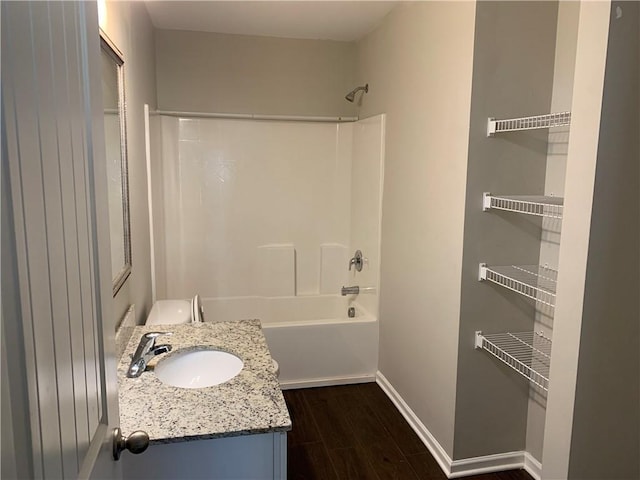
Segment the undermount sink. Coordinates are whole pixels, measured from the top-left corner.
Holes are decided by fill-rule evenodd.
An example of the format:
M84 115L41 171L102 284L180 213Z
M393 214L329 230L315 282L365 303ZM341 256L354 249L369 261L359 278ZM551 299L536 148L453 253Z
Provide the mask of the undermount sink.
M227 382L239 374L244 365L243 361L237 356L227 352L213 349L181 350L159 361L155 368L155 374L159 380L168 385L183 388L203 388L217 385Z

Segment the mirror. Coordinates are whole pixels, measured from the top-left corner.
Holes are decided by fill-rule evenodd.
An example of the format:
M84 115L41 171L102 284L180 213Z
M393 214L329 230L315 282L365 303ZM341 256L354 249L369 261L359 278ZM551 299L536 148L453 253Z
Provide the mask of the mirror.
M109 217L110 221L113 293L114 297L131 273L131 253L128 184L124 87L124 60L122 54L101 30L102 93L103 97L105 138L108 184Z

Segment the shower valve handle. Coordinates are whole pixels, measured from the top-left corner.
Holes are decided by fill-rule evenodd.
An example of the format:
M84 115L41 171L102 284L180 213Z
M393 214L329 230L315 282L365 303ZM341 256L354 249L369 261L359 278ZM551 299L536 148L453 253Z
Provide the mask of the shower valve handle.
M361 271L362 271L364 260L362 253L360 250L356 250L354 257L350 259L349 264L349 270L351 270L352 266L354 266L356 271L360 272Z

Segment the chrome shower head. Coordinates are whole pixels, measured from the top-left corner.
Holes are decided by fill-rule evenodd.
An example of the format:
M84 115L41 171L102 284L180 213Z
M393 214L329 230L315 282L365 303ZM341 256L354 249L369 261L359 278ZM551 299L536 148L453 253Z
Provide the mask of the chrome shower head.
M344 98L350 102L354 102L355 96L355 95L358 91L363 90L366 94L368 91L368 84L363 85L365 86L359 86L357 87L346 95Z

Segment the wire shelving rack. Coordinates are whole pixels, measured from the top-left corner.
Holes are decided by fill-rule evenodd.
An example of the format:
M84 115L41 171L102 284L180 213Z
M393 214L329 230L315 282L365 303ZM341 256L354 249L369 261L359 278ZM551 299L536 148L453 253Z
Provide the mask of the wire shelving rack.
M548 392L549 382L549 372L552 341L540 332L530 332L487 334L477 331L475 341L475 348L485 350L542 389Z
M484 350L526 378L533 384L548 392L551 348L551 339L541 332L497 333L487 335L478 330L475 335L475 348ZM546 266L528 265L489 266L482 262L479 266L479 280L491 282L554 309L556 295L557 271ZM561 220L563 216L564 199L560 197L537 195L494 195L486 191L483 195L483 212L493 209ZM571 111L504 119L489 118L487 122L487 136L491 137L498 133L571 126Z
M491 209L495 209L519 213L558 219L562 219L563 209L563 198L551 196L503 195L493 195L486 191L483 195L483 211L487 211Z
M556 287L557 279L557 271L545 266L535 265L487 266L484 262L479 265L479 281L490 281L526 297L551 307L555 306Z
M496 133L528 130L550 128L570 125L571 119L571 112L563 112L507 119L501 119L489 118L487 126L487 136L492 136Z

